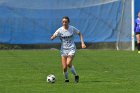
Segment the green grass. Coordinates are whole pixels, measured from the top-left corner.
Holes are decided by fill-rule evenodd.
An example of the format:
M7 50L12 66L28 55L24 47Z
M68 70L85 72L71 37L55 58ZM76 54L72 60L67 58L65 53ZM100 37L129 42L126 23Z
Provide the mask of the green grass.
M56 51L50 50L8 50L10 51L5 50L1 50L0 53L0 93L140 93L140 55L136 52L126 51L98 50L78 50L76 56L74 60L74 64L80 77L80 82L77 84L74 83L74 78L72 74L70 72L70 83L66 84L64 82L64 77L62 71L61 60L59 51L55 50ZM56 83L52 84L47 83L46 80L46 76L52 73L55 75L57 79Z

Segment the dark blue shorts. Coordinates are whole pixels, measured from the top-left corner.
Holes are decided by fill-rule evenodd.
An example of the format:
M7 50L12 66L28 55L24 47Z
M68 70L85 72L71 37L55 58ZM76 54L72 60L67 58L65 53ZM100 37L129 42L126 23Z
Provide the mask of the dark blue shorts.
M139 34L140 36L140 32L135 32L136 36L137 35Z

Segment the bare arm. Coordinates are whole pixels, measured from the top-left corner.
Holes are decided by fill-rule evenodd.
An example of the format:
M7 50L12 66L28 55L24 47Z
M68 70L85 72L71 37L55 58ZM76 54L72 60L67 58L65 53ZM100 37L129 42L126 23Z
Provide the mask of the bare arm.
M51 37L50 39L53 40L58 36L59 36L59 30L57 30Z
M86 48L86 45L85 45L82 33L79 33L80 38L81 42L81 46L83 49Z
M53 35L53 37L52 35L50 39L53 40L56 38L56 35Z

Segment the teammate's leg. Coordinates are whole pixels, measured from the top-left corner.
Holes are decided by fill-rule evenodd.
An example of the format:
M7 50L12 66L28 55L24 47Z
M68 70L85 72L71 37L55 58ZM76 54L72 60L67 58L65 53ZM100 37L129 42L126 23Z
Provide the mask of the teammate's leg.
M69 82L69 79L67 67L67 57L66 56L62 56L62 62L63 70L65 78L65 82Z
M140 53L140 34L137 34L136 37L137 39L137 43L138 53Z

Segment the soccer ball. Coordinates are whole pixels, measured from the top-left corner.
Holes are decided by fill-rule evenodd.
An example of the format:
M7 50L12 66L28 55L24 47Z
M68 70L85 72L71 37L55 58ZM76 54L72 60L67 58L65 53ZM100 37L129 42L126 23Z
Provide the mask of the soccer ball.
M47 82L50 83L55 83L56 79L54 75L51 74L47 76Z

